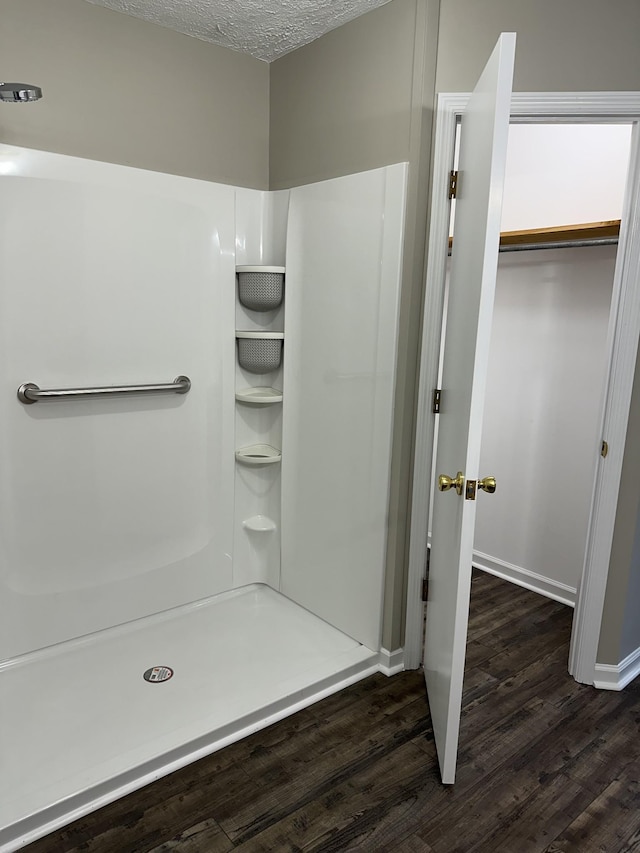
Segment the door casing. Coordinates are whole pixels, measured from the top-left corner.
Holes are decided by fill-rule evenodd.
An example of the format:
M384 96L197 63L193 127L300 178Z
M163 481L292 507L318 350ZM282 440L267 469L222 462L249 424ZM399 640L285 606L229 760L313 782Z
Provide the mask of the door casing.
M633 124L631 153L614 281L607 352L608 366L600 433L610 444L607 458L598 460L593 492L583 572L575 608L569 658L569 671L578 682L593 684L611 550L640 329L640 92L574 93L513 93L510 120L525 123L614 123L618 121ZM453 166L456 127L469 98L469 93L438 94L436 113L431 206L420 365L414 465L404 655L405 668L414 669L420 665L422 649L423 606L421 596L427 544L435 418L431 410L432 392L437 384L449 233L449 174Z

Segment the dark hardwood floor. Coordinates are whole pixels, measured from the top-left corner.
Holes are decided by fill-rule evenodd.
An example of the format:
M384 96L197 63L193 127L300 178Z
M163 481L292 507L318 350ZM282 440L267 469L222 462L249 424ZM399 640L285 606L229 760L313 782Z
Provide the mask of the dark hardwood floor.
M30 853L225 853L379 851L394 853L538 853L629 853L640 850L640 763L639 758L640 684L632 684L619 694L578 685L566 674L572 611L565 607L487 575L474 575L457 785L445 788L440 782L421 672L409 672L390 678L374 676L283 721L151 785L23 849Z

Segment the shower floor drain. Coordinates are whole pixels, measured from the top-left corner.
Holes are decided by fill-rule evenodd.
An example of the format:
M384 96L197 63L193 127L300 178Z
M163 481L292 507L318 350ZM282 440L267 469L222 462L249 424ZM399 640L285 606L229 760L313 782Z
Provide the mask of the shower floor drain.
M173 669L167 666L156 666L144 671L143 676L144 680L151 683L161 683L167 681L172 677L174 673Z

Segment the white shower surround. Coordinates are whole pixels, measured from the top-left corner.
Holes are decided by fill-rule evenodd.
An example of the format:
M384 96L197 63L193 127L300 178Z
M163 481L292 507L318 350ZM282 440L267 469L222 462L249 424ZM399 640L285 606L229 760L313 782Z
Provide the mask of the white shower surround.
M406 164L272 194L0 145L0 174L5 176L0 206L3 347L0 412L3 425L4 503L0 573L0 671L3 719L14 720L0 731L5 791L0 794L0 853L6 853L80 815L376 670L388 671L391 658L379 645L390 450ZM288 342L284 312L269 318L285 330L286 380L283 403L261 408L235 402L235 390L251 384L235 362L235 326L265 322L239 312L234 283L236 263L290 265L285 287L296 310L293 323L333 326L332 314L306 316L300 300L322 261L305 247L309 233L320 247L325 229L344 265L328 268L327 293L345 325L351 315L355 329L374 317L363 356L362 334L340 348L345 376L329 371L326 389L307 383L295 364L301 339ZM256 471L235 464L234 450L246 436L256 443L283 434L283 463L293 472L321 447L327 404L350 429L344 439L368 447L371 480L363 484L361 465L344 470L344 452L317 456L330 487L320 484L307 512L285 513L286 541L295 546L280 556L280 465ZM182 372L193 380L189 395L20 405L15 391L23 381L51 387L169 381ZM141 678L145 667L173 665L176 675L164 685L147 685ZM292 564L304 555L304 537L314 531L314 574ZM349 540L343 562L329 567L335 543ZM295 423L303 410L308 441L296 440ZM353 518L334 496L352 494ZM319 580L318 549L325 551L327 570ZM243 524L256 515L274 522L263 526ZM287 229L289 203L295 210L296 230ZM118 709L125 709L130 732L125 736ZM354 230L360 208L365 223Z

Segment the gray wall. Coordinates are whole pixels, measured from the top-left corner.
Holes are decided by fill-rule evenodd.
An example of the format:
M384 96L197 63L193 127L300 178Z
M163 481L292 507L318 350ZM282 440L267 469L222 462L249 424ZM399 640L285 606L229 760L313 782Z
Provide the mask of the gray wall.
M614 536L597 659L599 663L616 665L640 645L640 422L640 354L639 350L636 368L630 418L628 426Z
M271 64L270 189L280 189L405 161L409 158L414 37L416 25L416 0L393 0L388 4L328 33L323 37L279 59Z
M604 91L640 89L640 51L637 46L640 29L640 3L636 0L536 0L442 0L436 89L442 92L471 91L500 32L517 32L517 40L514 91Z
M388 4L349 23L271 64L271 189L279 189L405 161L410 163L395 402L383 645L391 651L402 644L403 636L417 364L422 303L437 30L439 5L438 0L392 0Z
M631 554L629 572L629 582L626 594L626 600L619 656L619 661L623 660L630 654L640 648L640 620L638 616L640 599L640 513L636 519L636 526L634 542Z
M1 0L0 71L3 80L17 80L42 85L45 97L35 105L3 105L0 114L0 140L7 143L209 180L264 189L268 187L269 64L79 0Z

